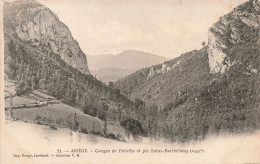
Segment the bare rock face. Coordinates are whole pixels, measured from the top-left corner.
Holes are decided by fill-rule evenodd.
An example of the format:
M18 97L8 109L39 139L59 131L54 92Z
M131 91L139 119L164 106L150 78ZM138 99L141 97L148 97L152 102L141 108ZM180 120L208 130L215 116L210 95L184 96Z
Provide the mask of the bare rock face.
M257 0L251 0L243 4L234 9L232 12L222 17L209 29L208 36L208 53L210 72L213 73L224 73L228 67L235 63L231 62L226 52L236 43L242 40L247 36L244 35L250 35L251 31L259 30L260 20L260 2ZM259 37L258 35L253 37Z
M89 74L89 72L87 64L87 60L85 55L80 48L78 43L73 38L67 26L59 20L57 16L47 8L40 4L34 1L27 1L23 0L4 4L4 23L5 31L23 41L39 48L46 49L56 54L60 55L61 59L71 66L77 69L85 74Z
M162 74L172 70L173 69L183 61L183 58L182 58L174 64L170 65L172 64L166 63L166 62L160 65L154 66L152 66L149 73L147 78L151 78L155 76L156 75ZM156 67L160 66L159 67L159 68Z

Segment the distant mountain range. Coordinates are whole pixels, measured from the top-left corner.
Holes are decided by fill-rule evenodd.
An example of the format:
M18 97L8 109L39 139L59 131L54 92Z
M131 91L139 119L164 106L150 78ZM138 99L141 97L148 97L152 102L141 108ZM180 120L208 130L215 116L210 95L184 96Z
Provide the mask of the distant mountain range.
M165 57L145 52L133 50L127 50L115 55L107 54L109 55L89 55L87 56L88 60L88 65L92 75L96 76L97 79L101 79L104 82L115 81L132 73L139 69L163 62L170 59Z
M106 83L111 82L113 82L122 78L136 71L136 69L124 69L115 67L109 68L111 67L106 67L108 68L104 68L97 70L91 71L92 74L98 79Z

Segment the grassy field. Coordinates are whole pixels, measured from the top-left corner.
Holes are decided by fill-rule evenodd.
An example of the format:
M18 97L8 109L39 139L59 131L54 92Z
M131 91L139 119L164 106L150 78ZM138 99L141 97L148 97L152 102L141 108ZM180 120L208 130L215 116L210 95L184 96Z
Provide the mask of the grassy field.
M79 110L65 104L60 103L62 104L56 104L50 105L46 107L26 108L18 109L14 110L14 117L15 117L21 120L33 123L35 123L35 119L36 115L37 115L43 118L48 118L50 115L52 119L55 123L58 120L62 120L66 121L67 119L69 122L69 115L74 115L76 112L77 116L77 119L80 124L81 127L83 127L89 132L95 129L95 131L100 132L103 134L103 122L99 119L94 117L88 116L90 115L85 114Z
M103 135L104 135L104 122L98 118L97 117L93 117L84 113L78 109L62 103L58 104L49 105L45 107L27 108L15 109L13 114L15 118L28 122L32 123L36 123L35 118L39 116L42 118L46 118L46 119L50 116L52 120L56 125L57 123L57 127L66 127L66 122L71 121L68 116L74 116L75 112L77 115L77 120L79 123L80 127L85 129L88 133L93 132L97 132ZM107 133L113 133L116 137L118 134L121 136L126 140L125 130L123 127L116 123L108 123L107 128Z
M31 123L44 124L48 125L50 122L58 128L68 128L71 126L67 123L72 122L72 121L76 112L77 118L78 123L79 121L79 126L82 131L83 128L85 132L92 133L98 133L104 136L104 122L98 118L89 115L84 113L79 109L62 103L58 104L49 104L48 106L34 107L30 108L26 107L13 110L13 115L16 119ZM35 103L40 100L44 102L49 100L56 99L48 94L47 91L38 89L29 92L21 96L14 96L12 102L13 106L24 105ZM115 135L115 136L119 135L126 140L125 129L117 123L108 122L107 127L107 134L111 133ZM5 88L6 92L13 92L15 87L14 83L9 81L5 81ZM9 104L9 98L6 98L5 101L6 106L10 105ZM51 121L48 119L51 118Z

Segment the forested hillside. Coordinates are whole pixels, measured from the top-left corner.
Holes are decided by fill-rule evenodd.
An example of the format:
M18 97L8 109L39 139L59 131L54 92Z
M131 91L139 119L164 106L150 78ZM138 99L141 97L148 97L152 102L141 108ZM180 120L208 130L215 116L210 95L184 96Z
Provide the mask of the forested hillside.
M5 53L5 72L6 78L15 80L17 83L16 91L18 95L22 95L32 90L39 88L48 91L50 94L63 102L72 106L78 107L85 113L94 116L96 116L105 121L109 120L114 122L119 123L132 133L133 136L146 135L147 133L147 122L150 118L146 112L150 111L150 107L147 107L144 102L139 99L130 100L120 93L120 90L107 86L90 75L84 75L79 71L71 67L61 60L58 55L50 52L42 52L34 49L34 48L20 42L10 39L13 38L6 33L5 42L6 46Z
M98 117L106 122L108 120L125 125L128 130L134 134L141 134L140 128L133 125L126 125L126 121L130 119L138 118L137 116L141 115L136 108L141 104L137 104L121 94L119 90L108 86L99 81L89 74L86 57L80 49L79 45L72 37L69 30L57 17L57 16L48 9L35 1L29 1L23 0L8 3L4 1L4 31L5 61L5 79L10 79L15 81L17 85L16 90L17 95L22 95L39 88L48 91L51 95L65 103L79 108L87 114ZM132 122L136 123L137 119Z
M96 79L90 75L85 75L70 66L60 59L59 55L49 52L43 52L35 50L34 48L22 43L11 39L7 39L9 34L5 34L6 36L6 47L5 52L6 64L5 68L6 78L12 79L17 81L18 85L17 90L17 94L21 95L29 90L39 88L43 89L47 89L52 95L59 99L61 99L66 103L72 105L80 106L87 113L93 115L97 115L97 106L101 99L103 98L116 104L116 102L120 102L127 105L131 105L132 102L114 90L110 88Z
M189 52L184 54L177 58L163 63L140 70L120 80L115 83L115 87L121 90L122 93L128 96L133 99L137 97L141 99L150 104L156 103L158 107L162 108L169 102L175 101L178 97L182 96L188 92L191 94L196 92L199 88L208 83L210 75L209 73L208 60L206 51L206 47L202 48L204 49Z
M232 133L234 134L239 133L250 132L260 128L259 83L260 48L259 43L259 26L260 22L259 17L260 9L258 0L252 0L237 7L229 14L224 16L210 29L209 42L207 46L198 51L192 51L173 60L165 63L140 70L115 83L116 88L118 88L127 96L132 99L139 98L149 105L153 106L153 117L157 119L151 119L150 130L152 136L157 139L162 137L174 141L182 141L203 139L208 135L213 134Z

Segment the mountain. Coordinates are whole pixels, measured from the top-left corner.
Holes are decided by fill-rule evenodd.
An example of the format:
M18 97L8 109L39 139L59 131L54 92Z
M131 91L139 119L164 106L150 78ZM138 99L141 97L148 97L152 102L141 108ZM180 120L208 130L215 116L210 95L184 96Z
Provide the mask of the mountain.
M260 84L259 80L260 62L260 53L259 38L260 30L259 26L260 22L260 3L256 0L251 0L248 2L244 3L237 7L230 13L220 18L209 30L208 41L208 45L201 49L192 51L172 60L147 68L142 69L114 83L114 87L120 89L122 93L131 99L140 99L153 109L151 115L155 116L151 120L149 129L150 135L156 138L164 137L172 141L185 141L193 139L203 139L208 135L213 134L250 132L260 128Z
M22 96L27 94L34 90L40 89L63 102L69 105L77 108L81 110L86 114L98 117L106 123L107 120L112 121L117 124L119 123L135 136L144 133L140 123L134 119L135 114L133 112L136 105L117 90L108 86L96 79L89 73L86 56L81 50L78 43L74 40L67 26L61 22L55 14L47 8L35 1L20 0L9 3L5 1L3 6L4 28L4 51L5 79L9 79L13 81L17 84L15 89L17 96Z
M186 142L192 140L204 140L208 135L228 133L235 134L253 132L260 127L260 84L259 75L260 67L259 24L260 6L258 0L251 0L235 8L231 13L220 18L209 30L208 44L201 49L188 52L175 59L144 68L143 62L147 60L147 53L141 56L139 51L126 51L118 55L113 56L115 61L104 60L100 63L103 68L114 67L113 61L122 69L136 68L140 67L141 69L119 80L112 85L106 85L89 74L86 58L77 43L72 37L67 27L47 8L34 1L17 1L10 3L4 2L4 50L5 78L11 79L17 83L16 90L17 95L23 95L38 88L47 92L54 97L69 105L79 108L85 113L103 119L104 127L109 120L116 124L120 123L137 141L139 135L146 135L157 140L163 138L175 142Z
M163 108L164 107L160 105L166 104L171 101L175 100L176 96L178 92L184 92L186 88L191 87L198 88L199 85L203 85L203 83L207 83L210 75L209 72L208 59L207 55L206 48L199 50L200 51L195 50L188 53L184 54L177 58L163 63L146 68L140 70L126 77L115 82L115 87L121 90L121 92L130 98L133 99L137 97L150 104L155 103Z
M128 51L123 51L123 52L116 55L88 55L89 63L88 63L90 71L95 70L97 70L111 67L125 69L138 69L156 64L168 60L166 57L164 57L145 52L133 50L126 50Z
M176 84L176 80L180 79L181 75L191 79L196 74L192 71L195 71L197 67L200 67L199 74L204 74L205 71L213 74L224 73L232 66L238 64L242 60L238 54L229 51L242 51L240 50L235 50L238 46L245 46L244 44L251 46L253 44L249 42L259 43L259 39L260 7L258 0L251 0L251 1L241 5L236 8L230 13L222 17L209 29L208 42L207 47L200 50L199 51L195 50L188 53L184 54L177 58L151 67L142 69L130 75L123 79L116 82L117 87L125 94L133 98L136 96L148 101L148 97L154 97L148 93L152 92L152 88L159 91L160 86L157 86L161 83L163 85L167 78L171 79L172 84L164 84L173 88L174 88L189 82L193 83L195 81L187 81L187 79L181 81L180 83ZM248 65L247 72L250 73L257 74L258 60L257 55L253 56L247 54L246 58L251 62L246 64ZM155 88L147 84L159 79L163 81L152 84L159 87ZM198 58L204 54L204 58L199 59L199 61L195 62L194 58ZM189 70L186 74L182 69L186 69L190 66L191 74ZM166 97L161 98L164 99L168 97L163 90L159 95L163 93ZM129 88L125 88L121 85L126 83ZM140 93L140 88L143 88L144 93ZM179 73L178 75L174 75L174 71ZM153 91L155 95L158 92ZM188 63L184 67L184 63ZM200 80L201 76L197 79ZM151 101L155 101L153 98ZM169 92L170 94L174 92Z
M75 41L70 32L67 26L59 20L57 16L47 8L40 4L35 1L16 1L12 3L4 2L4 21L5 31L15 37L15 38L28 43L33 46L37 47L37 49L43 50L47 50L59 55L61 59L74 68L75 68L85 74L89 74L89 72L87 64L87 60L85 55L80 48L78 42Z
M102 81L106 83L111 82L113 82L126 76L136 71L136 69L125 69L113 67L112 68L110 67L106 67L108 68L104 68L97 70L95 70L91 71L91 74Z
M246 41L246 39L250 40L254 38L258 41L260 36L258 35L260 24L260 5L258 0L250 0L250 2L247 2L241 5L236 8L230 13L226 15L221 17L209 30L208 37L209 42L208 52L210 70L212 73L225 72L230 66L234 64L235 60L234 62L231 55L230 57L227 51L232 48L237 44L242 41ZM248 71L257 71L252 69Z
M106 83L111 81L113 82L126 76L138 70L138 69L146 67L163 62L164 61L168 60L168 58L160 56L145 52L133 50L126 50L128 51L123 51L123 52L116 55L110 55L112 54L104 55L89 55L88 57L89 61L88 63L91 74L95 76L97 79L101 79L101 81L106 82Z

